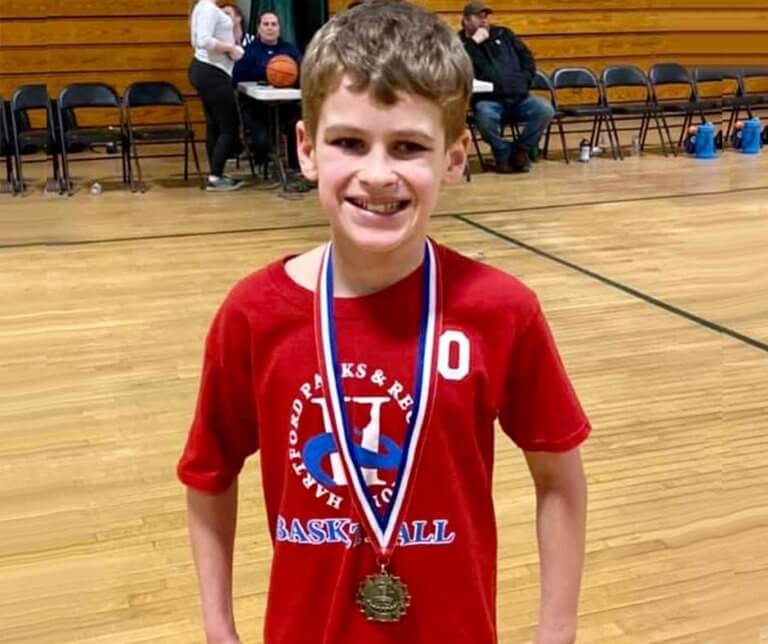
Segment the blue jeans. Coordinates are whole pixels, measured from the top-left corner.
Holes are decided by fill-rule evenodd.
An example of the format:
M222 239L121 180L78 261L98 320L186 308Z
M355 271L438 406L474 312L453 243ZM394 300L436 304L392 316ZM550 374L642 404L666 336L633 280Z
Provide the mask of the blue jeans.
M497 165L503 165L509 162L515 147L525 149L531 148L538 145L540 139L554 115L554 111L550 103L536 96L529 96L517 104L504 103L493 100L481 100L476 103L473 108L476 125L484 140L491 146ZM524 127L517 141L513 143L501 137L501 126L507 123L523 123Z

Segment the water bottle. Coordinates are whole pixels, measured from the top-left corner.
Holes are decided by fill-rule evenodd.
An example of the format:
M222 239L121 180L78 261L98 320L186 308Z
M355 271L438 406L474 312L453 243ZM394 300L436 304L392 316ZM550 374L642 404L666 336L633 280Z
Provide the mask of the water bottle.
M759 119L755 117L756 118L751 118L744 123L742 134L741 151L745 154L757 154L760 152L761 144L761 124Z
M713 124L709 122L704 122L698 126L697 130L694 150L696 158L703 159L711 159L716 157L717 153L715 147L715 134Z
M90 190L90 194L96 196L101 194L102 192L102 187L100 183L99 182L95 182L91 185Z
M632 154L636 156L640 154L641 152L641 145L639 136L635 136L632 140Z
M591 145L589 141L585 139L583 139L580 144L579 153L579 162L589 162L591 157Z

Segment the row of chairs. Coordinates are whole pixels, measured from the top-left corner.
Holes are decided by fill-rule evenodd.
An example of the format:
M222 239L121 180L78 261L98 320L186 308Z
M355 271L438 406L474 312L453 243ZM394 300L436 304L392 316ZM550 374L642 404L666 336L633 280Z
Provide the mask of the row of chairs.
M59 194L73 195L73 184L70 172L71 153L102 146L120 153L123 182L130 185L132 191L145 190L139 158L139 144L184 143L184 180L189 179L189 156L190 148L201 185L205 183L200 168L195 139L187 105L181 92L170 82L134 82L126 90L122 99L111 86L103 83L74 83L63 88L56 99L51 99L45 85L27 85L18 87L7 104L0 98L0 156L5 157L7 178L13 194L23 193L26 189L23 168L23 156L34 153L45 153L53 168L53 179ZM182 119L169 125L134 124L131 114L133 108L165 107L180 108L183 112ZM100 108L115 111L111 126L78 126L77 111L86 108ZM35 110L45 117L45 127L34 127L33 114Z
M667 155L667 143L673 155L682 145L687 131L697 116L703 123L713 114L730 113L725 140L729 139L735 123L744 111L751 118L755 109L768 108L768 91L752 89L750 82L758 79L768 81L768 68L697 68L692 73L677 63L654 64L647 74L638 67L630 65L614 65L605 68L600 77L586 67L567 67L556 69L550 76L538 70L531 86L532 91L543 94L552 104L555 115L546 133L542 155L547 158L552 127L558 128L564 160L569 162L564 124L566 120L591 121L590 145L596 146L604 127L608 136L613 159L624 159L616 119L641 120L638 135L641 149L645 149L649 130L653 121L659 136L663 153ZM557 95L566 90L576 90L589 97L585 102L561 104ZM667 119L669 115L683 117L676 146L673 141ZM476 152L482 168L486 168L473 118L470 113L469 123ZM665 98L664 86L675 86L682 91L673 98ZM515 123L508 124L513 139L519 134ZM621 96L627 89L636 91L629 100ZM711 85L716 83L720 86L713 93Z

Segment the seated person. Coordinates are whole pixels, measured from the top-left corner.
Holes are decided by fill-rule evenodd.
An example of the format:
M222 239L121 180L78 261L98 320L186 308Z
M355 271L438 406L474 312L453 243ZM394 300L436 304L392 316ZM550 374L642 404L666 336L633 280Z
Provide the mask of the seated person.
M473 109L477 127L485 141L491 146L496 162L496 171L502 173L529 171L529 155L534 156L538 153L538 143L554 115L554 111L550 103L538 97L529 95L529 89L536 72L536 67L533 55L523 42L505 27L491 25L488 17L493 11L481 2L469 2L463 9L462 28L459 35L472 61L476 79L492 82L494 86L493 94L479 94L473 100ZM513 122L524 124L524 128L515 143L505 140L501 137L502 125Z
M269 10L260 15L257 35L245 48L244 57L236 63L233 72L233 82L256 82L267 83L266 67L270 59L277 55L288 55L300 65L302 58L302 54L295 45L280 39L280 23L277 15ZM265 103L240 95L240 105L243 123L254 160L258 164L263 164L268 160L272 142L268 127L269 119L269 108ZM300 117L300 105L296 102L281 106L281 126L288 138L288 163L290 168L298 169L295 138L295 123Z

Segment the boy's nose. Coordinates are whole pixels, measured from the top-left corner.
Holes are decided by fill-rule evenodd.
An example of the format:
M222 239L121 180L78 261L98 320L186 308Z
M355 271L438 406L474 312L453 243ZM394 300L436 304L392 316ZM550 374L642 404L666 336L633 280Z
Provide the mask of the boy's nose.
M373 152L363 159L362 168L358 173L358 177L361 183L379 187L386 186L396 183L397 179L389 159L385 153Z

